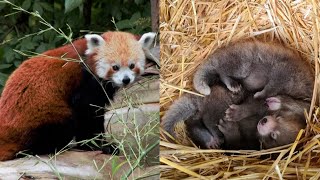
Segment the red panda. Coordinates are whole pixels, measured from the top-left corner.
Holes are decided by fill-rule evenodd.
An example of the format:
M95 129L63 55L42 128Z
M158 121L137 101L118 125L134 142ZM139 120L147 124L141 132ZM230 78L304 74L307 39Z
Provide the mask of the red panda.
M95 109L90 109L90 104L98 105L103 107L107 102L106 96L100 85L88 71L83 69L83 64L78 62L61 60L61 57L70 59L79 60L79 56L85 56L85 62L94 75L100 79L105 81L107 93L111 98L116 88L133 82L137 76L143 74L146 57L144 51L150 47L152 42L155 37L155 33L147 33L141 36L139 42L133 34L122 32L107 32L101 35L91 34L85 36L85 38L74 41L73 46L70 44L51 50L45 52L41 55L31 58L23 62L12 74L7 81L0 99L0 161L13 159L19 151L28 150L37 154L49 153L60 149L69 143L73 137L79 135L77 131L85 130L94 131L95 129L90 127L90 123L96 124L91 120L96 118ZM89 133L80 137L80 140L87 137ZM101 126L103 132L103 120Z

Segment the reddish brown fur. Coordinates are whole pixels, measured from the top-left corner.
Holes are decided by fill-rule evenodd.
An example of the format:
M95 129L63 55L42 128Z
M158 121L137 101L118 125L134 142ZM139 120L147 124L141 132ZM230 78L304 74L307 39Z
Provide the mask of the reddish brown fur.
M0 100L0 161L14 158L16 153L22 150L30 148L28 145L32 139L32 135L36 129L49 124L63 122L71 118L72 112L69 102L73 91L79 86L82 76L80 63L76 62L68 62L61 60L62 55L65 58L79 59L78 54L72 45L66 45L43 53L44 55L58 58L54 58L39 56L31 58L22 63L18 69L10 76L6 84ZM139 61L145 55L138 51L132 50L132 48L140 48L131 43L136 41L134 36L128 33L117 32L115 36L112 32L108 32L103 35L107 45L102 48L100 52L95 52L87 57L86 63L93 68L100 57L107 60L109 64L113 61L122 64L128 64L128 60ZM80 55L84 56L87 49L86 40L81 38L73 43ZM112 71L109 71L108 76L112 76ZM96 69L91 69L94 73Z
M90 67L94 67L94 66L96 63L96 61L94 61L96 54L97 53L92 53L94 54L87 55L86 64ZM95 70L94 69L90 69L94 72L95 74Z
M128 66L128 61L121 61L121 66Z
M6 160L14 158L16 153L27 148L23 145L30 141L30 135L34 129L48 123L62 121L71 116L71 110L68 104L68 99L73 91L79 84L81 77L81 69L79 63L62 61L64 60L38 56L25 61L9 78L6 84L0 100L0 160ZM59 57L68 52L64 57L78 59L78 55L70 44L62 47L44 52L45 55ZM82 56L86 48L86 42L83 38L74 42L75 46Z
M112 76L112 75L114 72L115 71L111 68L108 72L106 76L107 76L106 79L107 79Z
M136 74L140 74L140 68L135 67L133 70Z
M127 66L128 64L128 57L130 60L137 61L140 56L135 52L137 51L132 50L133 47L138 48L138 47L133 46L132 47L131 42L137 42L133 34L123 32L116 35L110 32L106 32L102 36L105 40L107 44L104 52L99 53L99 55L103 56L104 58L108 60L109 63L115 62L119 62L119 65ZM112 41L112 44L109 44L110 41ZM99 57L94 58L98 60ZM117 49L117 51L114 50Z

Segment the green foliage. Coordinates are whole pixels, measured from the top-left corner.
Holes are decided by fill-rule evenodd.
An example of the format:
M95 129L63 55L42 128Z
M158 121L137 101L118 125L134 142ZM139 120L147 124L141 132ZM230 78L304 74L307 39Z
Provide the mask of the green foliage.
M66 0L65 3L65 13L67 13L78 7L83 4L83 0Z
M3 86L10 73L20 65L27 57L15 51L41 53L47 50L63 45L66 40L46 25L37 17L31 14L26 13L22 10L18 10L7 2L10 2L29 12L36 12L56 29L60 29L71 34L73 38L79 37L89 32L101 33L110 30L128 31L137 34L141 34L151 30L150 9L150 2L147 0L106 0L102 1L96 0L7 0L0 0L0 34L0 91L2 91ZM72 33L67 27L70 26ZM91 11L91 16L87 13Z

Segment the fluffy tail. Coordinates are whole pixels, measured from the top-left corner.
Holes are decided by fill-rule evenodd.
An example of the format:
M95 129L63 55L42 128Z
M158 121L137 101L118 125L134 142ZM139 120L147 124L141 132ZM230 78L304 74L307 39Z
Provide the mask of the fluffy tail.
M177 122L184 121L195 115L197 111L201 108L202 97L190 94L186 94L179 99L174 102L166 113L162 119L162 128L168 132L168 133L174 137L175 137L174 129Z
M214 84L218 79L218 76L214 67L211 63L212 60L209 59L209 60L200 65L194 75L193 82L194 89L198 91L200 93L204 95L209 95L211 92L210 85Z

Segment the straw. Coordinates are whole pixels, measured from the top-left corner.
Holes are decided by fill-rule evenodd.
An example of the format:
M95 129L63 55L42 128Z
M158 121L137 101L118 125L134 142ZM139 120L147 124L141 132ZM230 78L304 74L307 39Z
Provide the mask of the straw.
M175 99L179 98L183 93L191 93L199 95L192 87L192 79L197 66L201 63L213 52L218 48L236 40L254 36L264 41L277 41L301 53L305 60L310 62L314 65L316 78L311 107L306 113L307 128L300 132L295 142L289 145L261 151L248 151L202 150L192 146L184 134L175 139L181 144L170 143L163 136L160 144L161 152L161 178L166 179L246 179L320 179L320 142L319 101L319 65L320 12L320 3L316 0L298 1L272 0L257 0L253 1L245 0L234 1L230 0L211 1L205 0L162 0L160 4L160 22L161 62L161 74L160 101L161 105L160 114L163 115ZM185 133L182 126L180 134Z

